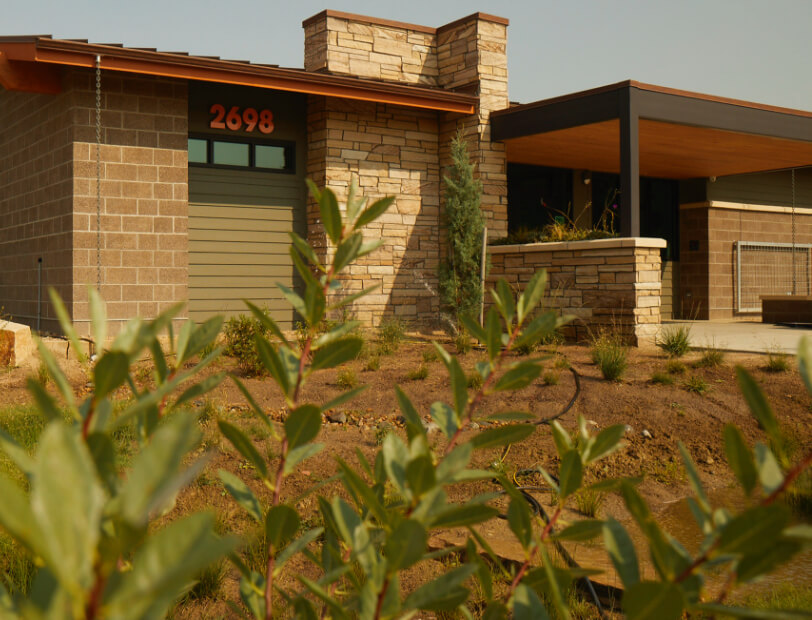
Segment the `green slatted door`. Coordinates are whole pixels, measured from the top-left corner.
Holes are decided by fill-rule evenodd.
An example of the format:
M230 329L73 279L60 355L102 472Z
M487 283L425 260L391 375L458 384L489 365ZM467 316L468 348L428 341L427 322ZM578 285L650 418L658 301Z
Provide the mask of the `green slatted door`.
M293 314L277 287L277 282L296 289L293 264L289 254L289 232L295 230L301 234L303 225L304 198L299 179L295 176L215 169L190 168L189 241L189 312L192 320L201 321L215 314L223 314L227 317L247 312L243 299L248 299L261 307L267 307L283 329L293 328Z

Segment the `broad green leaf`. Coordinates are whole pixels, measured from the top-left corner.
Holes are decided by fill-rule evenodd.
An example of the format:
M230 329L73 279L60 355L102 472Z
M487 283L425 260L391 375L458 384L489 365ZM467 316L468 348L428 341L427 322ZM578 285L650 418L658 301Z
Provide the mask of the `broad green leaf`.
M65 376L51 351L47 348L39 337L34 336L35 341L41 361L45 363L49 375L54 382L63 400L70 410L74 417L78 417L75 399L72 386Z
M554 312L545 312L532 320L522 331L519 337L514 341L513 346L514 349L525 346L534 345L545 336L552 334L560 323L565 320L558 318Z
M226 489L233 499L253 517L259 523L263 523L263 512L259 501L251 489L240 479L236 476L225 470L219 469L218 474Z
M175 402L173 406L177 407L187 402L195 399L201 397L220 385L227 375L224 371L207 377L200 381L195 383L182 393Z
M306 404L298 407L290 412L284 423L285 433L288 443L288 452L315 439L321 429L322 416L318 406L311 404Z
M751 494L757 483L758 475L752 454L738 428L735 425L729 424L725 426L724 433L725 449L728 462L737 479L747 495Z
M279 354L279 350L275 348L265 339L258 335L254 338L258 354L263 365L267 369L282 391L286 396L290 396L292 391L291 378L287 366L282 358Z
M318 199L322 223L328 236L334 245L337 245L341 237L342 231L342 225L341 216L336 197L332 190L325 188L321 193Z
M62 331L73 348L80 362L85 363L87 360L87 356L83 350L80 340L71 320L70 315L61 297L54 288L49 288L48 292L51 300L53 309L56 313ZM99 346L104 346L104 343L100 343Z
M337 531L346 544L352 547L354 540L355 530L361 526L361 519L348 503L339 497L334 497L331 503L331 513L334 520Z
M375 202L362 212L354 224L354 230L358 230L377 219L387 211L390 206L394 203L395 197L385 197Z
M289 232L288 234L291 239L293 246L313 265L317 267L320 265L319 261L315 253L308 243L300 236L294 232Z
M315 596L320 600L325 603L330 610L330 616L338 620L345 618L349 618L350 616L338 600L334 598L323 588L317 583L301 575L296 576L302 584Z
M289 342L276 323L267 313L248 300L242 300L246 305L257 320L277 338L282 342L289 346Z
M276 286L298 314L302 317L307 317L307 308L304 299L297 293L290 288L276 281Z
M98 291L93 286L88 286L88 291L89 311L91 322L91 329L97 356L100 354L107 341L107 323L106 306Z
M628 588L638 583L640 579L639 566L636 552L631 538L624 527L611 516L603 525L603 535L605 548L625 588Z
M323 450L325 444L319 443L307 443L288 451L283 470L283 475L287 476L292 473L299 464L308 459L314 456Z
M548 620L549 616L544 606L536 593L531 588L521 582L516 588L513 597L513 620Z
M562 457L559 475L559 491L561 502L580 488L583 477L583 465L577 450L573 449L568 452Z
M531 362L524 362L513 366L498 380L494 388L495 391L518 390L527 386L537 379L541 371L541 366Z
M253 465L257 472L262 478L267 480L269 476L268 466L265 460L258 452L251 439L246 436L239 428L223 420L219 420L218 425L221 432L241 455Z
M368 242L364 242L359 249L357 255L357 259L367 255L371 253L383 245L385 239L375 239Z
M187 344L183 352L177 351L179 365L196 355L214 342L220 332L223 322L223 315L217 315L210 318L203 323L199 325L192 331Z
M357 321L347 321L340 324L327 332L322 334L314 340L311 346L311 350L315 350L329 343L340 339L356 330L361 326L361 322Z
M482 419L486 421L509 422L526 422L535 420L538 418L533 414L521 411L509 411L511 412L506 412L489 415Z
M310 368L311 371L327 368L332 368L351 360L356 359L363 345L363 340L357 337L350 337L331 342L317 350L313 356Z
M35 462L22 446L19 445L15 439L8 434L0 426L0 448L26 476L30 478L33 473Z
M4 475L0 473L0 496L3 500L0 504L0 525L10 535L36 555L40 555L45 558L50 558L49 550L44 546L44 539L33 513L26 494L14 483Z
M420 436L425 437L426 433L425 428L419 415L413 404L406 393L399 386L395 386L396 395L400 409L404 417L408 440L411 442L415 437Z
M408 496L409 490L407 486L406 473L406 469L409 459L409 453L407 448L403 441L394 433L390 433L384 438L382 449L385 470L388 476L389 480L401 494Z
M381 287L381 284L379 283L352 294L340 297L329 306L329 309L338 309L350 304L364 296L369 294ZM360 251L358 255L362 255Z
M505 279L501 278L497 282L496 287L491 292L495 304L504 318L508 331L511 329L515 315L515 308L513 291Z
M270 508L267 513L265 522L266 542L273 550L277 550L294 536L299 527L300 521L298 513L292 508L284 504L280 504Z
M274 425L250 392L245 386L240 379L233 375L231 377L248 402L253 412L266 426L271 432L272 436L276 439L279 439Z
M766 506L758 506L747 510L733 518L724 528L719 539L719 550L727 553L742 554L751 553L761 550L766 550L776 542L789 521L789 510L784 506L773 504Z
M186 456L199 441L200 435L196 419L192 416L172 416L156 430L150 441L134 459L132 467L119 496L121 504L120 511L122 518L134 527L142 527L146 524L151 514L162 511L178 492L189 480L190 475L195 472L195 468L183 472L181 469ZM203 463L198 460L197 469Z
M422 559L428 539L428 535L424 527L416 521L411 519L403 519L387 537L384 547L384 552L387 562L387 572L392 573L406 569Z
M684 444L680 441L678 445L687 473L689 483L695 495L701 509L708 515L711 513L711 507L703 487L694 463L690 454Z
M530 509L527 503L523 498L513 497L509 504L507 516L508 525L527 554L533 540L533 533Z
M535 430L534 425L524 424L519 425L509 425L481 431L471 438L470 442L474 449L488 449L496 447L520 442L532 435Z
M423 455L411 460L406 467L406 478L414 497L419 497L436 486L435 468L431 458L427 455Z
M437 479L441 484L446 484L450 482L461 472L465 470L469 463L471 458L473 449L469 442L458 445L437 465L436 474Z
M387 515L384 506L370 486L368 486L358 473L341 458L337 458L342 477L343 482L350 492L354 494L359 502L361 502L380 523L386 523L387 519Z
M567 452L573 449L573 444L570 436L557 420L553 420L550 424L552 435L559 457L563 457Z
M449 357L446 364L449 376L454 402L454 407L458 420L462 419L468 403L468 397L467 378L456 357Z
M366 202L366 198L362 197L355 198L358 190L357 179L355 175L351 175L346 204L346 217L349 224L356 221L358 214Z
M584 452L584 462L588 464L593 463L607 456L617 450L620 446L620 441L625 432L625 425L613 425L604 429L594 438L594 442L590 444L589 449Z
M763 392L751 375L742 366L737 366L736 371L738 382L743 395L753 415L770 438L779 443L782 441L779 425Z
M492 507L479 504L468 504L449 508L433 516L431 523L432 529L442 529L459 527L477 524L489 520L498 514L498 510Z
M459 419L455 411L445 403L441 402L434 402L431 406L430 410L433 421L438 425L440 429L446 437L451 438L456 433L459 428Z
M300 537L293 541L288 545L277 555L275 565L275 572L280 572L282 568L288 560L303 550L311 543L318 539L324 532L324 528L318 527L307 531Z
M525 318L531 314L543 297L546 286L547 278L547 274L545 270L541 270L536 272L529 280L518 300L517 307L517 319L520 324L524 322Z
M778 540L767 548L754 550L745 554L736 565L736 578L739 583L746 583L771 572L780 566L785 564L797 553L801 550L801 546L794 541L786 540Z
M325 404L320 408L324 411L328 411L345 403L353 399L370 386L366 385L361 385L359 387L343 392L335 398Z
M585 541L595 539L602 534L604 527L604 522L599 520L590 519L588 520L578 521L567 527L554 535L553 538L558 540Z
M28 391L34 398L38 412L44 416L49 421L63 421L63 415L58 406L56 401L40 383L31 377L26 379L26 387Z
M468 598L469 592L460 585L476 571L476 566L472 564L465 564L442 575L436 579L420 587L407 597L403 605L405 609L419 609L435 611L451 611L461 604Z
M196 513L171 523L147 539L133 557L131 571L120 573L121 580L106 603L106 613L112 618L150 618L163 617L176 600L203 569L222 557L236 546L233 538L219 538L213 533L214 519L212 514Z
M363 235L359 232L355 232L341 242L338 246L334 255L333 262L333 273L338 274L348 265L357 258L363 241Z
M60 583L73 597L90 588L93 582L93 561L100 536L100 523L105 501L105 494L98 480L93 460L76 430L54 421L41 434L36 457L30 499L31 511L41 533L42 541L50 559L48 566Z
M679 620L682 616L686 604L682 593L677 585L671 583L655 582L639 582L626 589L623 598L623 608L628 620Z
M467 315L462 314L458 318L467 332L481 343L487 343L487 335L485 330L473 319Z
M812 341L806 335L801 339L797 349L799 372L804 383L808 393L812 395Z
M768 447L758 442L755 447L755 458L758 475L765 492L769 494L780 488L784 481L784 475L778 462L774 454Z
M492 306L489 310L486 317L485 324L486 338L485 343L487 347L489 359L494 360L499 356L502 346L502 327L497 310Z
M540 550L542 569L546 577L547 586L546 591L554 606L561 620L571 620L571 616L569 612L569 608L564 598L565 583L562 583L562 576L566 577L566 582L570 582L568 573L554 567L552 561L547 552L546 547L542 545Z
M111 435L101 432L93 432L88 434L85 440L88 450L94 463L97 475L104 485L107 492L111 495L116 495L120 482L120 473L117 461L116 449Z

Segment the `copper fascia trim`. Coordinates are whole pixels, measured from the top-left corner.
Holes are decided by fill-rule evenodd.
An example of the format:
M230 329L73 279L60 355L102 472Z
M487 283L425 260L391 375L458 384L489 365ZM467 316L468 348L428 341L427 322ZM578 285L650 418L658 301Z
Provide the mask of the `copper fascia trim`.
M0 46L11 58L53 64L94 68L97 55L101 56L101 69L183 79L188 79L248 86L390 104L464 114L472 114L478 102L477 97L448 91L441 91L418 87L369 81L358 78L331 75L199 57L44 38L20 39L16 41L0 39Z
M495 15L479 12L460 18L449 23L438 27L433 27L357 14L326 9L302 21L302 28L326 18L342 19L364 24L403 29L434 35L442 31L463 23L474 20L488 21L508 26L510 20Z

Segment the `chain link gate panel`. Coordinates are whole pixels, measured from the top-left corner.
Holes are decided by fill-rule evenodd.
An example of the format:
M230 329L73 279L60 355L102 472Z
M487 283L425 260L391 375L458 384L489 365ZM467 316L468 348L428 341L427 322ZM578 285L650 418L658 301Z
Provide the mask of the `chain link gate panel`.
M736 295L738 312L761 312L761 297L767 295L810 295L810 244L798 244L739 241L734 243L736 251Z

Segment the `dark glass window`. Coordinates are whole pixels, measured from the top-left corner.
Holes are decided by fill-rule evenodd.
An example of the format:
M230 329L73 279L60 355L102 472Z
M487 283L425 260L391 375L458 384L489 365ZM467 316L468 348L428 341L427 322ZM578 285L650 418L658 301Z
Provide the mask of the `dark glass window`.
M250 145L245 143L241 143L217 141L212 141L212 164L225 165L247 167L250 165Z
M254 141L213 137L199 135L188 137L188 159L189 165L252 169L273 172L291 173L295 172L295 144L291 142L273 141Z
M208 159L208 152L207 154L208 144L207 140L194 138L189 138L188 143L188 161L194 163L207 163Z
M285 146L255 145L255 167L260 168L282 170L286 168Z

